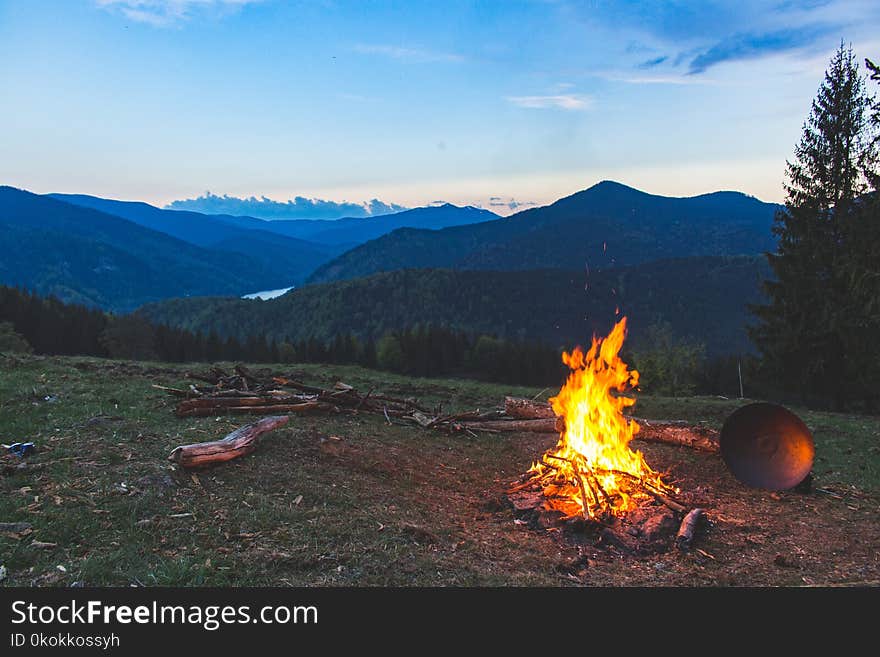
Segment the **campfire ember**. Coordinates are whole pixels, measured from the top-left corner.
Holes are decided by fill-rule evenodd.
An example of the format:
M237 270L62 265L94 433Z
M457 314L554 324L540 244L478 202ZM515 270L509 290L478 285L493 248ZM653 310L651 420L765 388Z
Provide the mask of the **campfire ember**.
M619 356L626 332L626 320L624 316L605 339L593 337L591 348L585 353L579 348L563 354L563 362L573 370L557 395L550 400L554 412L565 420L558 444L530 468L531 481L542 490L546 507L569 517L583 516L585 520L603 519L609 516L621 517L638 506L641 501L657 498L678 512L684 509L666 496L677 491L662 480L661 476L650 468L641 452L630 448L629 444L639 430L637 422L625 416L623 410L635 404L635 398L625 395L638 385L638 372L630 369Z

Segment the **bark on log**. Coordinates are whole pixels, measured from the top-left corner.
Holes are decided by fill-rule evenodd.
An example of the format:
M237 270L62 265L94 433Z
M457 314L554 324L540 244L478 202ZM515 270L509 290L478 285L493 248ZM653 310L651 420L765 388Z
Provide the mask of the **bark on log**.
M177 417L207 417L225 414L253 414L276 413L305 413L313 411L320 411L337 413L341 410L336 406L322 402L311 401L297 404L267 404L255 406L235 406L213 405L206 407L194 407L176 411Z
M239 428L220 440L176 447L167 458L183 467L197 467L219 462L224 462L251 453L256 449L258 436L276 429L286 424L289 420L289 416L270 416Z
M704 515L704 510L700 508L695 508L686 514L681 524L676 537L676 544L677 548L683 551L689 550L693 541L695 532Z
M527 399L509 397L505 397L504 404L506 414L513 418L524 419L538 419L555 418L556 415L550 405L545 402L537 402Z
M293 396L279 397L264 397L251 395L247 397L227 396L206 397L181 401L176 408L176 412L180 414L196 408L213 408L232 407L253 406L284 405L308 403L308 401Z
M320 394L326 392L324 389L306 385L294 380L285 377L278 376L272 377L272 381L277 384L282 386L291 387L310 394Z
M682 426L678 423L662 422L633 418L640 426L639 432L634 436L634 440L641 440L647 442L657 442L688 447L694 449L709 452L719 452L719 444L716 431L704 427Z
M507 432L514 432L521 431L526 432L549 433L557 433L557 419L553 418L546 419L506 420L492 420L476 422L469 422L453 423L453 426L461 426L462 428L479 431L480 430L485 430Z

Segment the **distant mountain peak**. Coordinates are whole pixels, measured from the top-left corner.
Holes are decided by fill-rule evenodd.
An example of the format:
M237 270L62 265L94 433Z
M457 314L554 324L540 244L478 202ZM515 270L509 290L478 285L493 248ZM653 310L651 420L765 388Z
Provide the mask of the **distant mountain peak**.
M687 196L671 196L650 193L616 181L605 179L586 189L574 194L568 198L582 194L596 195L601 193L610 194L628 195L634 197L653 198L671 200L710 199L747 199L763 203L756 197L737 190L720 190Z
M624 189L634 191L642 191L628 185L609 179L605 179L595 184L587 190L612 189Z

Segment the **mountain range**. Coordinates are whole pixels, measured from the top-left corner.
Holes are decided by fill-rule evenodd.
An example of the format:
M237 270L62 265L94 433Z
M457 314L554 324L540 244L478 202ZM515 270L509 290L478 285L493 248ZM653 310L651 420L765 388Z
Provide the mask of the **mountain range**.
M436 231L400 229L352 249L319 267L309 278L310 283L356 278L378 272L417 267L507 271L549 268L594 270L633 265L664 258L715 255L755 254L776 249L770 229L778 205L765 203L739 192L720 192L687 198L674 198L651 195L613 181L605 181L547 206L525 210L509 217Z
M759 299L759 282L770 275L761 253L776 249L770 226L779 207L737 192L720 192L687 198L658 197L609 180L552 203L503 218L482 209L445 204L363 219L315 220L273 220L160 209L147 204L68 194L40 195L0 186L0 234L3 238L0 283L24 287L63 299L124 313L139 307L153 321L243 338L256 333L279 339L330 339L339 332L371 337L425 322L478 332L569 345L603 329L619 313L629 314L635 336L647 325L669 321L679 334L695 336L715 353L748 349L744 328L748 319L746 305ZM298 288L271 302L239 300L244 293L293 286Z
M209 215L188 211L160 209L146 203L111 200L86 195L50 194L50 198L118 217L200 247L247 256L251 261L276 273L273 280L285 287L301 284L316 267L340 253L342 249L286 236L266 229L267 221L246 217L235 217L227 215Z
M278 279L274 271L240 254L204 249L157 231L151 230L112 215L9 187L0 187L0 232L3 238L0 283L26 288L67 301L119 311L131 310L142 304L172 296L216 294L236 294L240 291L269 286Z
M194 211L161 209L143 202L119 201L86 195L54 193L49 196L68 203L94 209L120 217L200 246L229 248L237 246L244 235L243 231L251 231L248 242L262 246L274 242L280 247L289 251L289 257L303 258L306 266L317 260L326 260L352 247L402 227L436 229L497 219L498 215L489 211L469 206L461 207L449 203L406 210L396 213L365 218L278 220L267 220L246 216L206 214ZM254 251L246 251L246 255L255 255Z
M434 230L461 225L469 225L499 219L498 215L487 210L470 206L459 207L449 203L416 208L395 213L365 218L344 218L333 220L280 220L266 222L268 230L292 237L307 239L316 243L349 248L382 236L395 230L406 227Z
M300 285L315 268L345 249L332 236L321 242L307 241L284 233L308 232L315 225L319 232L333 233L334 221L268 221L254 218L160 209L145 203L113 200L78 194L39 195L10 187L0 186L0 229L3 257L0 261L0 284L24 287L68 301L125 313L143 304L165 298L220 294L237 296L258 291ZM376 234L400 225L439 227L498 215L475 209L448 205L403 212L403 218L339 219L340 226L353 225L349 241L356 243L365 234ZM380 225L360 228L363 224L381 220Z

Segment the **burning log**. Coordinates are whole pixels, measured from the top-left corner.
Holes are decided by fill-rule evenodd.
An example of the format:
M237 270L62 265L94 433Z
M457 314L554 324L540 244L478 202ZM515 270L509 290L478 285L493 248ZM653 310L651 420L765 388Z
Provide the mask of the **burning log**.
M186 468L203 466L208 464L227 461L253 452L257 446L257 438L263 434L274 430L288 423L289 416L270 416L239 428L229 434L224 438L216 441L179 446L172 451L168 459Z
M675 420L650 420L633 417L641 429L631 439L647 442L657 442L687 447L708 452L719 452L718 432L708 428L690 426L687 422ZM510 397L506 397L504 401L505 412L508 416L524 420L534 420L557 417L549 403ZM536 423L531 430L562 433L564 429L564 419L558 418L555 425Z
M689 550L693 541L695 532L699 524L704 517L704 510L700 508L695 508L686 514L682 521L676 537L676 544L677 548L683 551Z
M619 518L638 507L640 499L654 498L675 511L682 512L684 508L668 496L677 489L665 483L660 475L650 468L641 452L630 449L629 444L636 436L638 425L623 412L636 403L632 396L625 394L638 384L638 376L619 356L626 330L626 320L622 317L606 338L593 338L591 349L585 352L579 348L563 354L563 361L571 370L568 379L553 400L553 409L563 417L519 421L552 423L560 433L559 441L528 472L554 508L571 518L577 509L587 522L613 516ZM505 407L518 413L538 414L546 411L531 411L528 404L505 400ZM564 420L561 428L555 425L560 420Z

